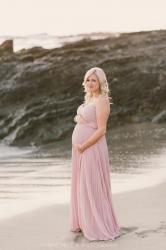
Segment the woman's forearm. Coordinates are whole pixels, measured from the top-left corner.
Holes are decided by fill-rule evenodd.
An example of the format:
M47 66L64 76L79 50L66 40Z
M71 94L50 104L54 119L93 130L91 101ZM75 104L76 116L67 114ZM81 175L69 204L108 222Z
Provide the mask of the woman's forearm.
M106 130L102 128L101 129L97 129L93 135L92 133L92 135L87 141L82 144L83 148L86 149L97 142L106 132Z

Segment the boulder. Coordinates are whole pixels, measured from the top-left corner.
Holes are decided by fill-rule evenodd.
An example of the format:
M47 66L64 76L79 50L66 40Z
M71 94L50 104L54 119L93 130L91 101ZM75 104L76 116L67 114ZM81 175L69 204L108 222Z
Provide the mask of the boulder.
M3 42L0 46L0 56L4 55L5 54L12 54L13 52L13 40L7 40Z

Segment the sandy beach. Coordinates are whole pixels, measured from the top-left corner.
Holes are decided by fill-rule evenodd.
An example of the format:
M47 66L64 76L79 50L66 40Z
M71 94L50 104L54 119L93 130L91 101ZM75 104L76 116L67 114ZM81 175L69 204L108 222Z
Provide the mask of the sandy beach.
M70 232L68 223L69 209L69 204L57 204L45 207L18 215L7 219L1 220L0 227L0 250L36 250L69 249L73 249L77 248L81 249L90 248L101 249L108 248L118 250L131 250L135 249L148 250L164 250L166 241L166 200L165 198L166 182L161 183L161 184L143 189L116 194L113 194L114 205L118 216L122 231L122 235L114 241L95 241L91 242L86 239L85 238L82 233L76 233Z

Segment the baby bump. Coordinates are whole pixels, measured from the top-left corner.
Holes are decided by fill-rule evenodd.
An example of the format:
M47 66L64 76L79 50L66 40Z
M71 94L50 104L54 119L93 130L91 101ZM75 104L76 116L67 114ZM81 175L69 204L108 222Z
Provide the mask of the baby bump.
M97 129L91 128L93 127L87 126L88 125L82 123L82 124L77 123L74 128L72 135L72 144L81 144L85 142L95 131Z

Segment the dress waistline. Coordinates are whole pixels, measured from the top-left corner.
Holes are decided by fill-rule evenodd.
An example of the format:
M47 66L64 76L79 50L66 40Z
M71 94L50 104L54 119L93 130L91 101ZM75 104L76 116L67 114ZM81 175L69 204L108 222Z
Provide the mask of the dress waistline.
M97 127L98 127L96 122L82 122L80 123L76 123L78 124L88 126L92 128L97 129Z

